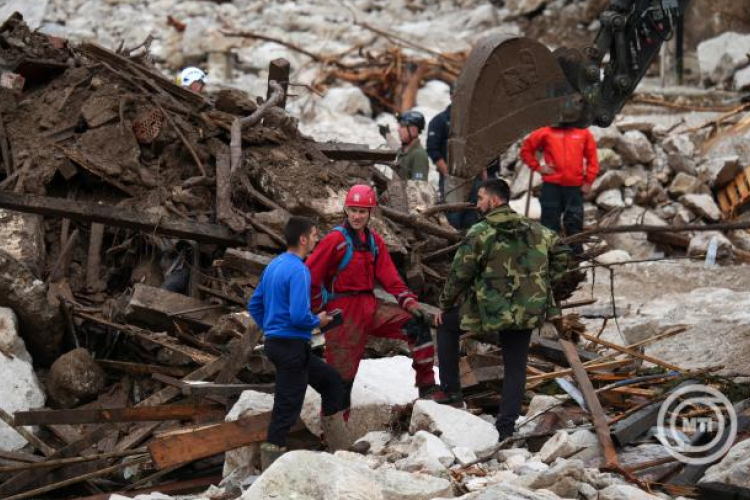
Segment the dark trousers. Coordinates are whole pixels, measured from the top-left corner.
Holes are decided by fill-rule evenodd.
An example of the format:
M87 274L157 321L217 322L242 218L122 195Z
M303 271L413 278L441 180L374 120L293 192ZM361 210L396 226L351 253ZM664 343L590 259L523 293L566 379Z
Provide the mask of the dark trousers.
M309 342L299 339L266 338L264 347L265 353L276 369L275 399L266 441L281 447L286 446L289 430L300 416L308 383L321 395L323 416L333 415L342 409L343 389L343 382L337 371L328 365L320 358L312 354Z
M526 371L529 347L532 332L528 329L498 331L499 342L502 351L504 370L504 375L500 405L496 421L496 426L502 437L513 433L515 422L520 415L522 402L526 383ZM447 393L454 393L460 391L461 387L460 383L459 364L460 316L458 307L444 312L443 317L443 322L438 328L437 334L438 352L441 386L442 390Z
M582 232L584 216L583 201L583 195L580 187L574 186L563 186L547 183L542 184L540 203L542 211L541 223L548 228L559 233L564 228L566 237ZM583 251L582 245L572 245L573 254L578 255Z

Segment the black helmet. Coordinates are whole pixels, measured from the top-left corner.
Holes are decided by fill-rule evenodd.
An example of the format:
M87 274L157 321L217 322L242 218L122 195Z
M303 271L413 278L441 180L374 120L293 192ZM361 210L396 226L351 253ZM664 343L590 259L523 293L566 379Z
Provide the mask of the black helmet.
M424 116L420 111L410 110L400 115L398 122L401 124L411 125L417 127L418 131L420 132L424 129L425 125L425 120Z

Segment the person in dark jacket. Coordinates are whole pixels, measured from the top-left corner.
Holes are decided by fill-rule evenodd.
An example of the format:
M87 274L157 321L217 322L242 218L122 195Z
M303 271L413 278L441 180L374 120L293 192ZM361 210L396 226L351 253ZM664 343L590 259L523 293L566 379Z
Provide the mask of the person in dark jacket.
M450 124L451 104L445 110L433 117L429 124L426 145L427 154L435 165L439 175L439 188L440 202L444 202L445 194L445 179L448 174L447 153L447 146L450 129Z
M264 350L276 369L275 399L266 441L261 447L261 459L264 469L286 450L287 437L291 427L300 416L308 383L321 394L324 433L330 448L337 448L348 440L341 412L343 401L343 382L337 371L312 353L310 342L313 330L326 325L331 319L325 311L316 315L311 312L310 286L311 282L310 273L302 260L314 249L318 239L317 229L310 219L294 216L289 219L284 231L288 250L273 260L265 269L260 282L249 302L248 309L253 319L263 330L265 337Z

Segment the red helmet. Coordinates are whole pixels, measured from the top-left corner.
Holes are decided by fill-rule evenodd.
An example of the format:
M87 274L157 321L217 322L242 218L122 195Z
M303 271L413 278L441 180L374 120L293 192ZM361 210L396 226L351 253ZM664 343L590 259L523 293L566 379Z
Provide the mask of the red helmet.
M375 193L371 187L367 185L360 184L352 187L347 194L345 201L345 207L373 208L377 206L376 196Z

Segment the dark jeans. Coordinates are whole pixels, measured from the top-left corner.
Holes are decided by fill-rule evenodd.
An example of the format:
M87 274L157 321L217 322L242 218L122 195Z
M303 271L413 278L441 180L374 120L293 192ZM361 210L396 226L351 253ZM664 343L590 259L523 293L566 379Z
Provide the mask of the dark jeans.
M266 338L264 349L268 358L274 364L276 371L275 398L266 441L281 447L286 446L289 430L300 416L308 383L321 394L323 415L333 415L342 409L343 383L337 371L328 365L320 358L312 354L309 342L299 339Z
M558 233L564 228L566 237L582 232L584 216L583 203L583 195L580 187L574 186L561 186L554 184L545 183L542 185L540 202L542 211L541 224ZM582 245L572 245L573 254L578 255L583 251Z
M526 380L526 371L529 347L532 332L527 328L517 330L506 330L498 332L499 341L502 351L504 370L504 375L501 400L496 421L496 426L502 437L513 434L515 422L520 415ZM442 390L447 393L454 393L460 391L461 387L460 383L459 364L460 317L458 308L453 308L443 313L443 323L438 328L437 334L438 352L441 386Z

